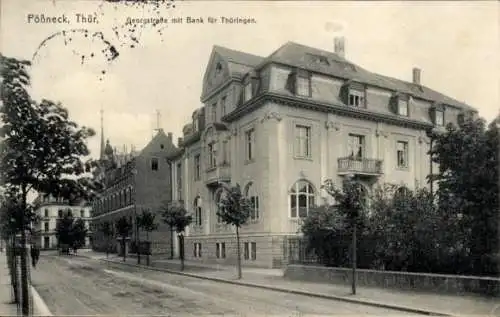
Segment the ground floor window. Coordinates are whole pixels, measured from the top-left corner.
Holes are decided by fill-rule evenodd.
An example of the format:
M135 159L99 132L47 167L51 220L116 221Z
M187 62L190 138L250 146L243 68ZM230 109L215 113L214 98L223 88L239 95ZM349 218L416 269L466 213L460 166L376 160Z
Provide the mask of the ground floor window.
M247 260L256 260L256 251L257 247L256 246L256 242L245 242L244 245L244 259Z
M201 252L202 247L201 243L194 243L193 254L193 255L195 258L203 256L202 255L202 250Z
M216 257L224 259L226 257L225 250L225 243L216 243Z

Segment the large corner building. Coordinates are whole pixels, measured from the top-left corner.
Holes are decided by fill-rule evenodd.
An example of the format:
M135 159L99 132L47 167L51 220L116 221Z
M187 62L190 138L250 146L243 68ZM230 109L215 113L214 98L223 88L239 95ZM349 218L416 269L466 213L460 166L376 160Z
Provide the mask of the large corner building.
M421 81L421 69L413 68L413 82L407 82L370 72L347 60L344 56L343 39L336 39L334 51L325 51L291 42L286 43L269 56L261 57L217 46L213 47L204 76L201 97L202 107L193 113L191 122L185 125L176 154L170 158L175 161L173 168L173 199L182 201L194 217L194 223L187 229L185 243L186 257L191 260L236 263L234 228L221 223L216 214L216 208L221 192L219 182L239 183L254 205L250 221L241 230L243 266L280 267L286 258L288 238L299 235L301 221L309 212L311 207L328 201L328 197L321 189L321 185L328 178L340 183L347 174L353 176L369 194L376 184L391 183L409 189L428 185L426 178L431 169L428 153L430 142L428 131L477 112L473 108L427 87Z

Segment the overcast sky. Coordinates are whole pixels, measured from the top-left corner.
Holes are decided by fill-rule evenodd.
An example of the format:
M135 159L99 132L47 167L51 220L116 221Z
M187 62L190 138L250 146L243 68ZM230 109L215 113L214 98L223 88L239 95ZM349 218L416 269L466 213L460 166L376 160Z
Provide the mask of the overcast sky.
M333 50L333 37L341 35L346 38L346 58L369 70L411 82L412 67L422 68L422 84L476 107L480 115L490 121L499 113L499 2L365 2L211 2L175 2L175 8L162 8L159 15L150 7L139 6L132 8L122 5L106 4L99 10L100 1L1 0L1 51L4 55L31 60L36 51L31 70L33 94L37 100L44 98L62 102L69 110L71 118L81 125L91 126L99 131L101 106L104 110L105 135L113 145L122 148L124 143L141 148L150 140L156 125L156 109L161 113L160 125L165 131L173 132L176 140L181 134L183 125L189 121L193 110L201 106L200 99L202 80L213 45L220 45L258 55L267 56L288 40L322 49ZM136 18L145 17L205 17L205 24L164 24L160 26L147 25L135 32L139 42L130 47L133 42L126 38L132 32L121 30L116 34L112 28L123 25L128 17ZM102 41L80 33L72 36L56 36L37 50L42 41L55 32L84 27L93 32L100 31L117 49L120 55L109 63L101 52ZM239 25L208 24L207 16L247 17L256 19L257 24ZM49 24L28 23L28 14L66 15L71 23ZM75 13L97 15L99 24L77 24ZM99 134L89 142L90 149L98 156Z

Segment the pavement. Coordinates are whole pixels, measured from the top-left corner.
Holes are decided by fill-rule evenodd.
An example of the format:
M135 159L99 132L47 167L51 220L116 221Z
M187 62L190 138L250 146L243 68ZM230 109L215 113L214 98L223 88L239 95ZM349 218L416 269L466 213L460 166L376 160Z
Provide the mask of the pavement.
M11 291L10 276L8 268L7 260L5 252L0 252L0 316L17 316L17 305L11 303Z
M219 316L323 316L342 315L411 316L416 314L389 309L336 301L327 299L230 284L177 274L168 274L160 270L150 270L130 265L124 265L118 262L105 262L81 256L42 255L36 270L32 271L32 282L54 316L63 315L90 315L129 316L136 315L147 316L151 315L186 316L214 315Z
M227 283L236 284L283 292L348 302L357 304L398 310L402 312L416 313L430 315L455 316L500 316L500 302L497 298L469 295L458 296L421 292L414 292L368 287L358 287L356 295L352 295L350 286L326 283L310 283L285 279L281 270L275 270L255 268L242 268L243 277L240 281L236 279L236 268L232 266L209 264L191 261L185 261L185 272L179 272L180 265L178 260L170 260L163 258L152 258L150 267L141 266L142 269L158 270L198 278ZM110 255L109 259L114 265L118 264L132 266L136 266L137 259L129 257L124 264L122 258L115 255ZM106 254L90 251L78 254L96 260L106 260Z

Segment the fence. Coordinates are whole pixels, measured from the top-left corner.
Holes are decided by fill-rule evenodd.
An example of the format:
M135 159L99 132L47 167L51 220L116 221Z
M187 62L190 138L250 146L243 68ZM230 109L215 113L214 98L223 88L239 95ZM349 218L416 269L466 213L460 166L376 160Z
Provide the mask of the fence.
M295 237L287 237L284 241L284 258L286 263L291 264L320 264L320 259L316 256L314 252L307 249L307 241L300 237Z

